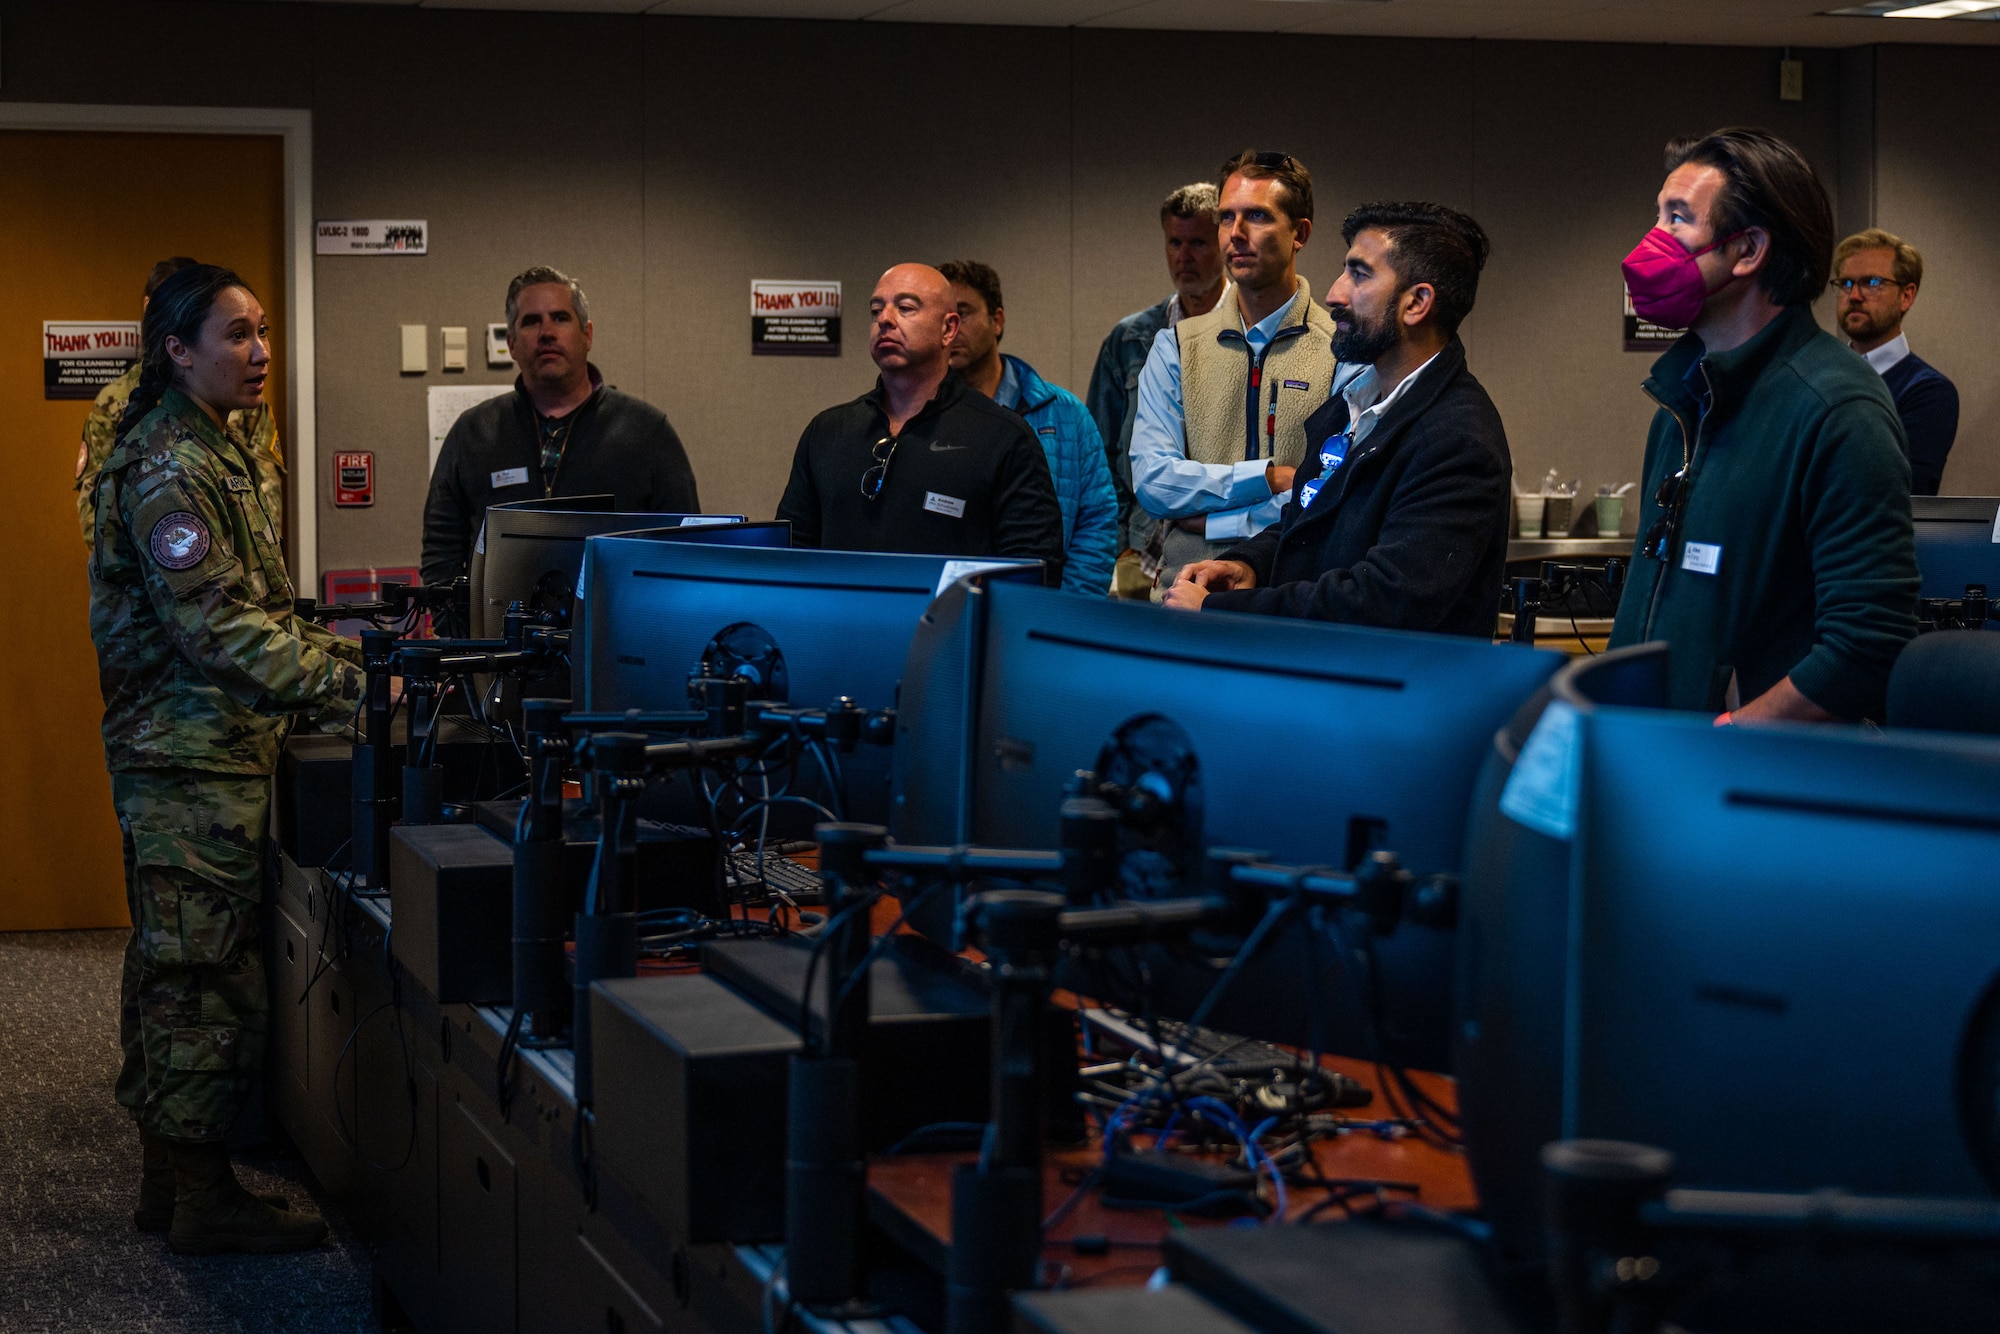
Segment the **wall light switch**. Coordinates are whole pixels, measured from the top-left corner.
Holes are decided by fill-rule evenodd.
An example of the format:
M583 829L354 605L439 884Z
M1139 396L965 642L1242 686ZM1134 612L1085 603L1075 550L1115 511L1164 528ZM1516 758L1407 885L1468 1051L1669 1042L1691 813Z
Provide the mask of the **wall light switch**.
M401 326L401 371L406 374L422 374L428 371L427 326L422 324L405 324Z
M446 326L441 328L442 340L442 369L449 371L465 371L468 365L468 345L467 328L463 326Z
M486 326L487 342L486 356L488 367L507 367L513 364L511 354L507 342L506 332L507 326L503 323L490 323Z
M1799 102L1804 100L1804 63L1798 60L1786 59L1780 63L1780 99L1784 101Z

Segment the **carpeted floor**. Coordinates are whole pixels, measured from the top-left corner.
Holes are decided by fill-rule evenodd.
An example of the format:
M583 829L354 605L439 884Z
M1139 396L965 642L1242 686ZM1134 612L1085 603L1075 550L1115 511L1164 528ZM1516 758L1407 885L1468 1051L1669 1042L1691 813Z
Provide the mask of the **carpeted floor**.
M140 1234L131 1223L140 1160L137 1133L129 1115L111 1099L117 1069L116 1004L124 931L0 933L0 1332L116 1330L123 1334L286 1331L290 1334L349 1334L380 1329L370 1312L368 1256L332 1202L314 1194L299 1160L251 1153L238 1157L238 1177L252 1190L285 1192L295 1207L316 1207L333 1224L334 1238L322 1249L290 1256L181 1258L170 1253L163 1236Z

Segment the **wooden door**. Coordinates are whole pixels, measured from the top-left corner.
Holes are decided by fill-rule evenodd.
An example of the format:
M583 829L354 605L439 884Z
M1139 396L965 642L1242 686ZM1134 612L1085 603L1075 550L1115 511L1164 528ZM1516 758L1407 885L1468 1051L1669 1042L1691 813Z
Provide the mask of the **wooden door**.
M41 330L44 320L137 321L144 280L157 260L181 254L234 268L253 287L266 309L274 332L285 328L283 157L280 137L0 131L0 254L7 264L0 294L0 454L6 464L7 542L4 646L0 646L0 931L118 926L127 924L119 841L99 733L102 705L88 622L88 579L72 483L88 401L48 401L44 395ZM283 343L267 387L280 423L285 423Z

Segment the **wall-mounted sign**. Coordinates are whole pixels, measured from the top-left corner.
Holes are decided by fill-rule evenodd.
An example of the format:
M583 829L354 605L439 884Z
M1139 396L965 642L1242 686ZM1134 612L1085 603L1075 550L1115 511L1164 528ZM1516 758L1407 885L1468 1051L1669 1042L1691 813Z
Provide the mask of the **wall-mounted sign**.
M1623 327L1624 349L1629 352L1646 352L1661 353L1684 334L1687 330L1666 328L1641 318L1637 313L1628 291L1624 297Z
M373 453L366 451L352 452L335 452L334 457L335 487L335 505L343 507L363 507L373 505Z
M132 322L43 321L45 400L94 399L101 388L124 373L139 356L139 324Z
M320 255L422 255L427 253L428 228L425 220L329 220L316 223L316 253Z
M841 285L838 281L776 280L752 280L752 353L759 355L840 355Z

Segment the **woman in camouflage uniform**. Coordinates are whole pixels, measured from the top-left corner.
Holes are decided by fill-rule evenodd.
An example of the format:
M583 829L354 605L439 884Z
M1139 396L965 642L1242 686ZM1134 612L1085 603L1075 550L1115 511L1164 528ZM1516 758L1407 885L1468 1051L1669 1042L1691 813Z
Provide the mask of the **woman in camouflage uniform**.
M103 737L124 844L132 933L123 980L119 1101L134 1110L145 1150L138 1226L167 1232L177 1252L282 1251L317 1245L327 1230L318 1216L280 1209L243 1191L230 1169L226 1137L261 1066L268 1006L260 927L271 779L289 720L300 714L331 728L349 721L363 690L356 646L295 617L278 531L260 497L257 470L225 428L230 412L257 407L271 362L264 313L248 286L228 270L202 265L179 271L161 285L144 313L142 372L97 482L91 620L105 702Z

